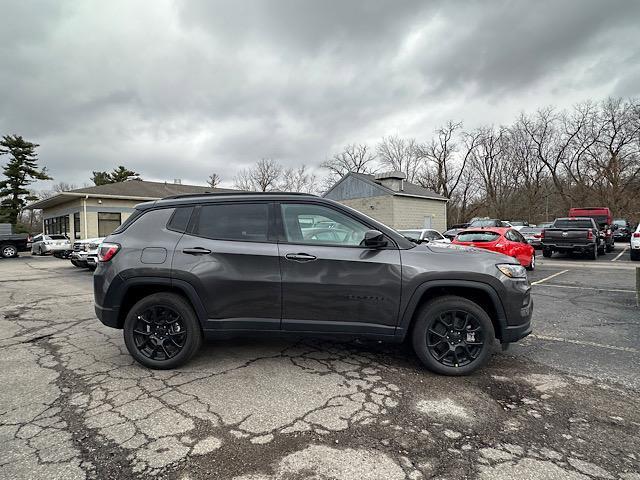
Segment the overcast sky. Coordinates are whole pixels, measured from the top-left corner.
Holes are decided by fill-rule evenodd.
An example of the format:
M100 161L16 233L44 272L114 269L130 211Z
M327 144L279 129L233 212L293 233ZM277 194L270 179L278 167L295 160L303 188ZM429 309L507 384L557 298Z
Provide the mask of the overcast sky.
M268 156L286 165L317 165L348 142L375 142L384 135L395 134L425 139L447 119L463 121L466 127L510 122L518 113L549 105L568 106L577 101L615 96L640 96L640 0L465 1L273 1L152 0L144 1L48 1L0 0L3 21L0 30L0 134L17 133L41 145L39 156L57 182L87 183L92 170L107 170L121 163L140 172L145 180L173 180L201 184L215 170L230 187L236 171Z

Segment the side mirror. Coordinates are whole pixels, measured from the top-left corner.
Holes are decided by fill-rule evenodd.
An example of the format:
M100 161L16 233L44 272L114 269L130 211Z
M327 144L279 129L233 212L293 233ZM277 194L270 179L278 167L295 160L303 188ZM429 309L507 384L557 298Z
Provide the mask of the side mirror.
M368 230L364 236L363 243L365 247L372 248L380 248L384 247L388 245L388 243L384 236L382 232L375 230Z

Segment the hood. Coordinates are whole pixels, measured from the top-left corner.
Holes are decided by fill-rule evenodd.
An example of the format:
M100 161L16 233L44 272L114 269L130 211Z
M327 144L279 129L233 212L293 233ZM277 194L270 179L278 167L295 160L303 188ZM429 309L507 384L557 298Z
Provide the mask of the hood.
M496 263L505 263L520 264L517 260L512 257L496 252L475 247L461 245L429 242L428 244L422 244L417 247L424 247L430 252L438 254L450 255L467 256L471 260L475 258L481 261L484 260Z

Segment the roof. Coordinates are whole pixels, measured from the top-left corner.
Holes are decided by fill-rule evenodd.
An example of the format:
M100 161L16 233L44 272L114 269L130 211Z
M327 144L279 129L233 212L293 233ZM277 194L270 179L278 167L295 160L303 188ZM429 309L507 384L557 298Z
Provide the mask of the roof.
M212 194L198 194L180 195L168 197L155 201L151 201L139 204L136 208L145 210L159 206L174 206L237 200L242 201L248 200L255 201L261 201L268 200L273 201L300 200L321 200L324 202L331 202L331 200L325 199L321 199L315 195L297 192L256 192L231 191Z
M349 172L339 181L324 194L325 196L346 178L350 176L354 177L373 185L385 191L385 193L396 196L404 196L417 197L444 201L448 201L448 198L441 195L419 185L407 181L403 181L403 188L401 191L397 191L385 186L377 180L375 175L353 172Z
M183 194L196 194L236 192L237 190L214 188L207 186L202 186L138 180L130 180L128 181L82 188L61 192L49 198L38 201L28 206L27 209L40 209L52 207L68 201L75 197L81 197L110 198L141 201L148 201Z

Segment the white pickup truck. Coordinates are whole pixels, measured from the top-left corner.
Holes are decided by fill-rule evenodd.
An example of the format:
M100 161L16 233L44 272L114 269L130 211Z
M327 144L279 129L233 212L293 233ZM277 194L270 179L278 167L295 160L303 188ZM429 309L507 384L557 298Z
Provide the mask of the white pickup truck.
M81 268L88 268L94 271L97 265L97 254L98 248L104 239L104 237L76 241L73 245L73 250L70 256L71 263L75 266Z

